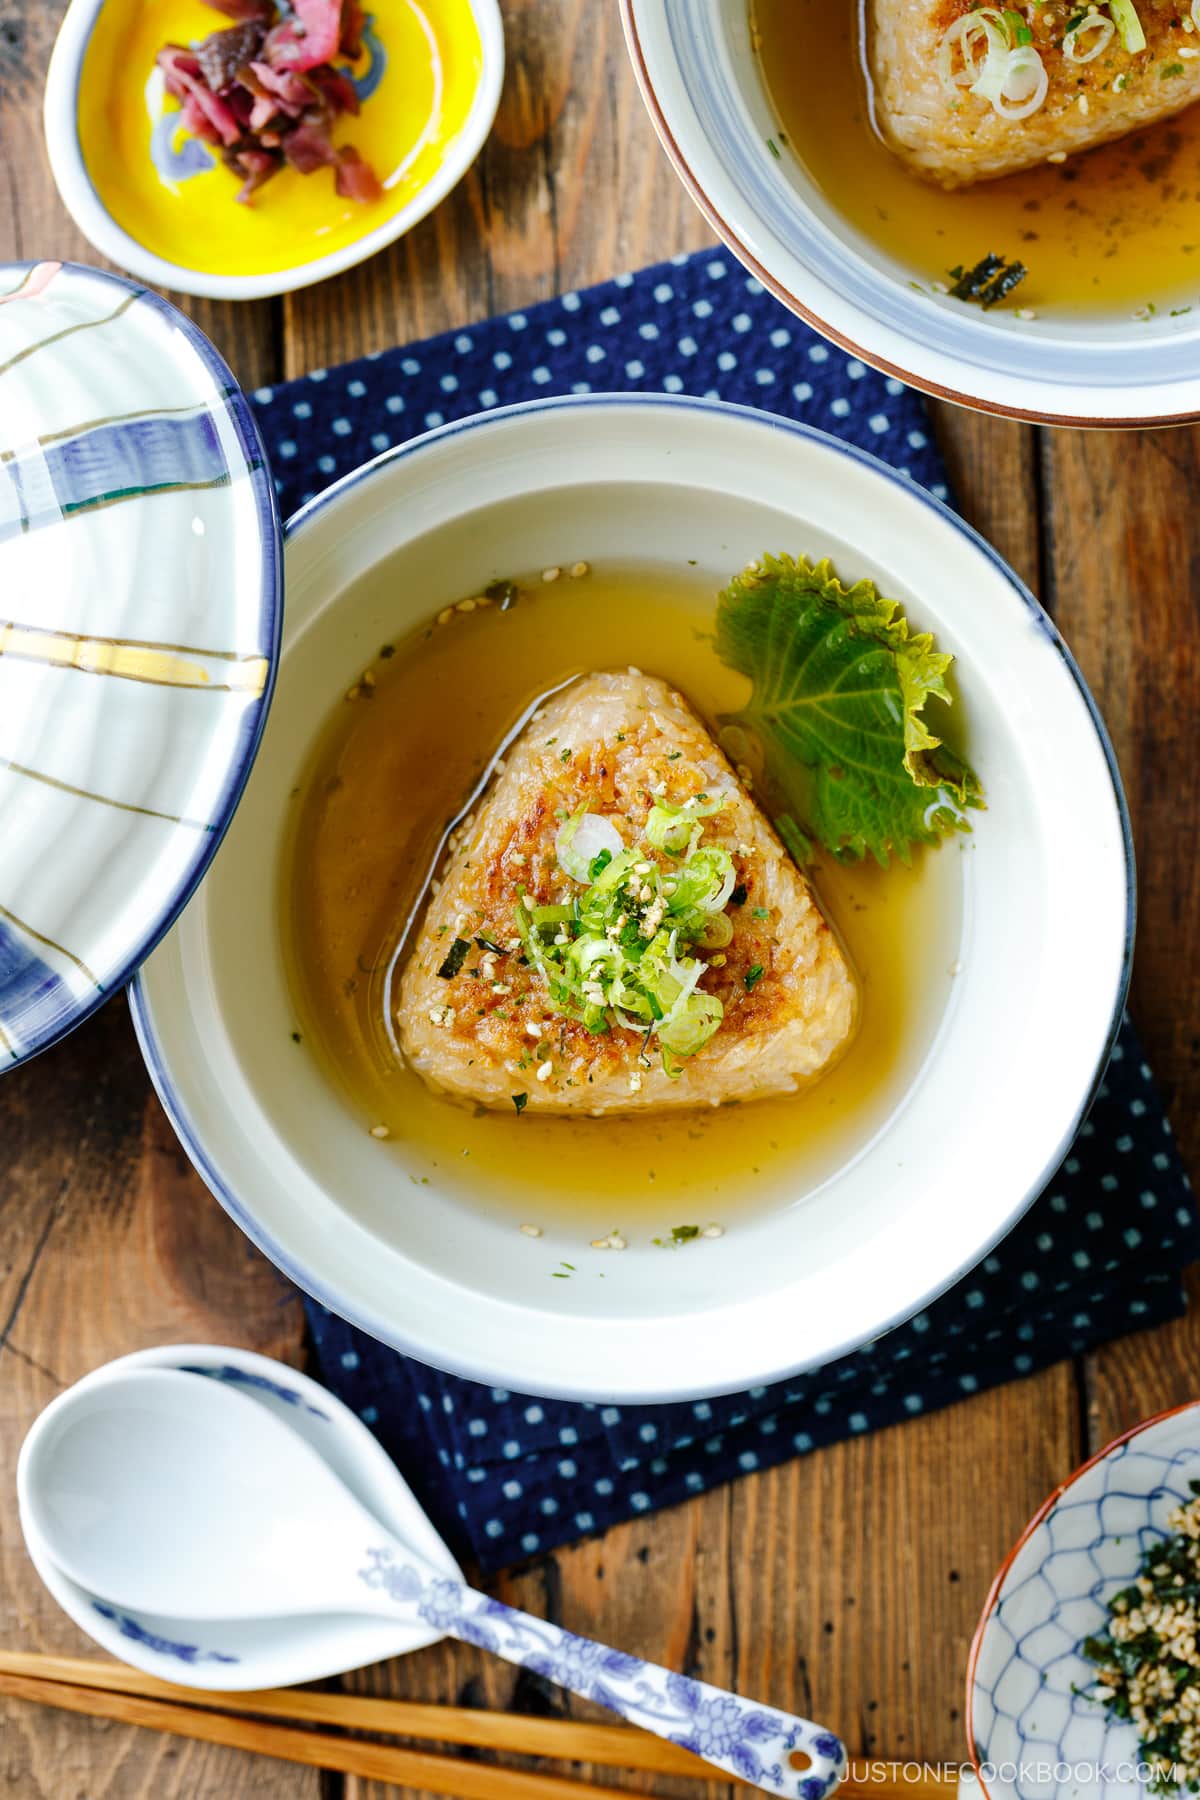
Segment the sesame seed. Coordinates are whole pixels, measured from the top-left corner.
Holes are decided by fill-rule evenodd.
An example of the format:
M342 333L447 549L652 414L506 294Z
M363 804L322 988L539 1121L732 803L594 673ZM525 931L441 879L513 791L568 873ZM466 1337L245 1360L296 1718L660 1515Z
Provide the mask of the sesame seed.
M614 1231L609 1236L607 1243L608 1247L619 1252L627 1248L627 1241L620 1232Z
M362 691L360 684L355 684L347 690L344 697L346 701L353 701L360 697Z
M1046 160L1053 164L1059 164L1064 163L1067 159L1066 152L1060 151L1049 152Z
M606 1250L611 1247L608 1238L602 1238L591 1240L590 1247L597 1250Z
M456 605L455 610L461 613L472 613L476 608L477 602L473 597L459 601Z
M702 1229L701 1237L708 1239L716 1239L721 1238L724 1234L724 1228L718 1224L711 1224Z
M543 1230L540 1226L530 1223L523 1223L520 1227L521 1233L531 1238L540 1238L543 1234Z
M587 575L590 571L590 565L585 561L577 561L571 567L569 572L572 578L580 578Z
M543 1035L543 1027L541 1021L528 1021L525 1026L525 1034L536 1040Z
M550 1078L553 1072L553 1065L551 1060L547 1059L536 1069L536 1079L540 1082L547 1082Z
M442 610L437 616L437 624L440 626L447 624L453 618L454 612L453 606L449 606Z
M507 995L512 992L511 984L499 982L495 982L490 985L492 993L499 996Z
M650 872L653 865L648 862L640 862L635 864L633 872L640 875L644 875Z
M382 1123L374 1125L370 1129L370 1134L374 1139L381 1140L387 1139L390 1135L390 1131L388 1126Z
M549 583L555 581L561 576L561 568L557 566L553 566L542 570L542 581Z
M367 670L362 675L360 679L362 687L366 689L374 689L376 685L375 677L371 671Z
M1037 315L1033 309L1024 307L1016 309L1015 314L1016 318L1023 321L1031 321L1036 319Z

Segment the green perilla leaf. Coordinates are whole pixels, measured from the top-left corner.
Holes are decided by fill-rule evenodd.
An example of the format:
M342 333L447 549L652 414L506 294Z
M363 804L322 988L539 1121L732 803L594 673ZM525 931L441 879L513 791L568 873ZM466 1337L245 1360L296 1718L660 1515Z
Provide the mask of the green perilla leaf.
M967 810L983 806L981 787L973 771L935 736L924 713L929 700L951 703L945 677L953 658L937 650L930 634L912 634L898 606L865 579L846 589L827 560L814 566L807 559L767 555L736 578L718 599L715 646L722 659L754 684L748 705L730 721L759 740L768 777L787 815L834 855L852 861L870 854L885 867L893 855L909 862L913 847L970 827Z

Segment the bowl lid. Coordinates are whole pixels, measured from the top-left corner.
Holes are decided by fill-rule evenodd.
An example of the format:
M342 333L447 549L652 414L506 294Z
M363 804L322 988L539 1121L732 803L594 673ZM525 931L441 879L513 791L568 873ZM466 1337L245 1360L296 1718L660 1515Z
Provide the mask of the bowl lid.
M0 265L0 1069L22 1061L61 1037L125 982L179 914L214 855L253 762L269 704L281 627L281 532L274 490L257 427L230 370L195 326L173 306L139 286L95 269L57 263Z

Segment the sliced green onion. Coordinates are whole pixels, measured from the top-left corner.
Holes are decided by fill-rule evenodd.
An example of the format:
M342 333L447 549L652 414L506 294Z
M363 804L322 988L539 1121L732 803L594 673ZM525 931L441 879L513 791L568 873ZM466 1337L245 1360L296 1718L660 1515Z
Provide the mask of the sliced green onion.
M555 904L553 905L538 905L528 909L534 925L539 928L566 923L575 920L574 906L567 904Z
M702 846L693 852L678 877L671 910L683 912L692 907L702 913L722 910L731 898L736 880L736 874L731 854L721 846Z
M1093 61L1105 51L1116 32L1116 25L1112 19L1097 12L1089 12L1082 19L1072 23L1063 38L1063 51L1067 59L1081 65Z
M663 1045L677 1056L691 1056L706 1044L719 1027L723 1017L723 1005L717 997L706 993L696 992L689 996L681 1011L669 1022L664 1022L658 1034Z
M606 852L610 860L624 847L622 838L610 820L581 808L559 828L556 838L556 854L559 865L570 878L583 884L591 881L591 865L602 852Z
M541 979L549 1006L594 1033L608 1032L615 1025L637 1034L645 1047L656 1039L668 1074L678 1075L684 1060L706 1044L724 1016L720 1001L698 987L709 966L690 950L718 950L731 942L735 932L726 911L736 891L733 855L721 845L703 843L704 820L723 809L728 796L699 794L682 803L656 802L651 808L642 845L626 849L614 824L582 809L562 824L555 842L560 867L583 888L572 902L542 902L522 894L515 914L526 963ZM673 857L669 869L655 861L655 850Z
M732 922L724 911L707 915L703 921L699 934L695 940L702 949L709 951L722 950L732 941L734 934Z
M993 7L981 7L956 19L939 40L936 70L943 85L951 93L964 86L990 103L998 115L1013 122L1029 116L1043 104L1049 87L1048 75L1021 15L1010 9L1003 12Z
M697 795L682 804L659 800L651 808L644 831L645 840L655 848L664 850L673 855L682 855L688 848L696 822L720 811L725 803L725 796Z
M1109 0L1109 9L1125 50L1131 54L1136 54L1146 49L1147 41L1133 0Z

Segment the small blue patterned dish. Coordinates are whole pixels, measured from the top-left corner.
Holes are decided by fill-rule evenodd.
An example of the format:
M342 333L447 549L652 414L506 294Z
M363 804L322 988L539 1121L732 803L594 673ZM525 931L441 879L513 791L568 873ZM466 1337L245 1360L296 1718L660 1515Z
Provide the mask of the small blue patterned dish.
M987 1800L1112 1800L1146 1794L1151 1772L1140 1754L1136 1726L1115 1718L1090 1695L1097 1670L1080 1652L1084 1639L1100 1632L1108 1621L1108 1601L1137 1576L1143 1551L1171 1533L1169 1513L1194 1498L1187 1483L1200 1475L1200 1400L1151 1418L1121 1435L1069 1477L1035 1514L997 1575L973 1642L967 1677L967 1717L971 1754Z
M61 1037L121 986L177 916L210 862L249 772L266 716L281 628L281 538L275 497L256 424L227 366L187 317L146 289L96 269L45 263L0 265L0 842L0 1068L18 1064Z

